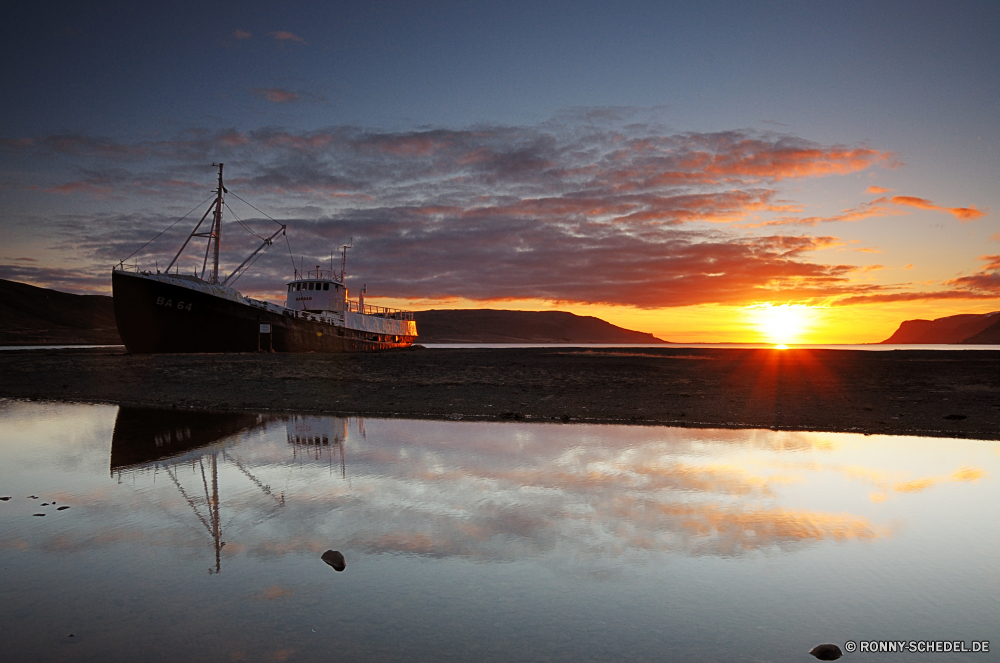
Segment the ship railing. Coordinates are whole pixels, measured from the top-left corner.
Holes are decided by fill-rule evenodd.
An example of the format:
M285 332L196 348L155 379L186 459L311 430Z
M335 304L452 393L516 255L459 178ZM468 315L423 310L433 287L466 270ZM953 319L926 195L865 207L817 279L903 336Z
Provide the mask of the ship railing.
M380 317L403 320L413 320L413 312L398 309L368 305L360 305L359 302L348 300L345 304L345 311Z
M130 272L141 274L149 274L153 272L141 269L137 263L131 264L126 264L122 262L113 266L113 271Z

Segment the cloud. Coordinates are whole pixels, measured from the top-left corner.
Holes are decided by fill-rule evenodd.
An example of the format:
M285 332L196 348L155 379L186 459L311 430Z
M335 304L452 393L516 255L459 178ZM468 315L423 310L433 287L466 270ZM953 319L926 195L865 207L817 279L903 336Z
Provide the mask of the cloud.
M903 205L917 208L950 213L958 219L963 222L974 220L982 216L986 213L978 209L974 206L966 207L941 207L925 199L909 196L892 196L891 202L898 205Z
M20 264L0 263L0 279L13 281L80 294L105 294L109 293L110 271L110 264L105 274L88 267L80 270L74 269L31 266Z
M986 255L979 258L987 263L983 269L974 275L956 278L947 282L948 285L970 291L982 293L988 293L994 296L1000 296L1000 255Z
M746 232L769 225L809 225L903 213L895 199L880 198L825 218L791 218L802 207L778 195L783 181L894 167L895 156L866 146L820 145L794 136L748 131L670 133L650 124L634 122L623 110L593 115L565 115L535 126L485 126L388 132L340 126L302 132L270 127L247 131L191 129L159 140L127 142L70 133L4 142L3 149L30 158L71 159L76 172L42 187L50 193L100 196L125 200L192 205L215 178L210 169L191 166L225 160L228 189L289 222L294 255L321 261L330 248L356 238L350 274L363 274L372 293L425 300L459 298L487 301L533 298L556 302L622 304L645 308L710 304L741 305L764 301L796 301L897 294L882 286L855 280L864 272L855 265L815 263L812 253L842 244L837 237ZM65 242L105 270L177 218L148 214L115 221L113 242L93 217L56 219ZM275 252L243 277L240 286L258 292L276 291L289 270L286 258ZM162 249L152 244L136 257L145 264L164 263L180 241L169 235L162 240L178 243ZM240 252L255 241L227 225L227 249ZM295 93L272 87L255 92L278 102ZM242 207L241 218L271 224L252 208ZM779 215L776 221L740 226L763 215ZM191 274L193 257L181 268Z
M287 31L276 31L268 33L277 41L280 42L288 42L290 41L304 44L306 43L305 39Z
M260 89L254 88L250 92L262 97L268 101L276 103L286 103L300 100L300 94L279 88L266 88Z
M910 207L948 213L964 222L981 217L986 213L973 206L960 208L949 208L936 205L926 199L910 196L883 197L843 210L840 214L826 217L781 217L769 221L746 225L747 228L759 228L790 225L801 226L815 226L820 223L835 222L854 222L869 218L905 214L899 207ZM878 187L869 187L868 192L887 191Z
M872 185L867 188L866 193L878 195L891 192L891 190L883 187Z
M244 40L248 39L252 37L252 33L245 31L241 29L237 29L230 35L234 38L240 40Z

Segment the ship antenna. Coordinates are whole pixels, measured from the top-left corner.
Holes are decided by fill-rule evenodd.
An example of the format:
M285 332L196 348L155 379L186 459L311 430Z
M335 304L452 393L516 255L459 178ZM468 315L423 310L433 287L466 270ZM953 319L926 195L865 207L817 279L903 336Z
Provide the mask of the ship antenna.
M221 233L223 196L225 189L223 183L223 163L211 164L218 167L219 171L217 195L215 204L214 225L214 242L212 284L219 284L218 273Z
M348 245L342 245L342 270L340 279L341 283L345 283L346 275L346 253L348 249L353 248L353 236Z

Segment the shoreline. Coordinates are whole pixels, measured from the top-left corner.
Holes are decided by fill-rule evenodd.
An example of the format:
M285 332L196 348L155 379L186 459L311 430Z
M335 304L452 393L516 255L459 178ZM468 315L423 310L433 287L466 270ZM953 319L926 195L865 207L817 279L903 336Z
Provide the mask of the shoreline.
M254 410L390 418L649 425L708 428L737 428L947 437L1000 440L1000 350L966 350L949 354L938 350L793 350L680 348L671 345L626 348L558 347L449 349L423 348L361 354L130 355L111 348L0 351L0 398L218 410Z

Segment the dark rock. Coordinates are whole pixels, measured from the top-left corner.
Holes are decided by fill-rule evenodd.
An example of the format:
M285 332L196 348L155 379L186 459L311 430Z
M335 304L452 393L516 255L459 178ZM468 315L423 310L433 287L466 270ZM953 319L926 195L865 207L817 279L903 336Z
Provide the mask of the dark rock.
M843 654L839 646L832 644L822 644L813 648L809 653L819 660L826 661L832 661L841 658Z
M47 514L41 513L36 513L31 515L39 517L43 517Z
M62 505L64 506L60 506L56 509L59 511L65 510L70 508L70 506L66 505Z
M34 495L31 495L27 496L27 499L39 499L39 497Z
M342 572L346 567L346 560L343 554L338 551L328 550L322 554L321 559L338 572Z
M12 498L9 496L2 496L4 497L0 497L0 501L8 501Z

